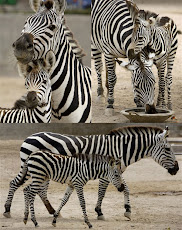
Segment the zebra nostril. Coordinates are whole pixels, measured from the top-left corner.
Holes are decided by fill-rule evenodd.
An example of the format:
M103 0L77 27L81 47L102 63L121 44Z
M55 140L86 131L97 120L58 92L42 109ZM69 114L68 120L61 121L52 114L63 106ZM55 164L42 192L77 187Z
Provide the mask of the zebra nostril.
M16 44L15 45L15 41L12 45L13 48L15 48Z
M136 105L139 101L139 99L138 98L134 98L134 103L136 103Z

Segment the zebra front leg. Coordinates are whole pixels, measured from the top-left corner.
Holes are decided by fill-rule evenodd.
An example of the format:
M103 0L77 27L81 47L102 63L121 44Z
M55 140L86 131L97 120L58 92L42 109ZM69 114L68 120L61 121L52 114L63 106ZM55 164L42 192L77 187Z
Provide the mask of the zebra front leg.
M46 181L42 184L40 189L38 193L38 194L43 202L49 213L50 214L54 214L55 212L55 210L50 203L47 197L47 192L49 184L49 180Z
M167 69L166 82L168 97L167 108L170 110L172 110L172 106L171 93L172 77L172 72L173 66L175 55L177 53L173 53L172 55L168 57L167 62Z
M86 212L86 208L84 196L83 191L83 186L81 185L76 185L75 188L79 199L80 205L82 209L84 217L84 220L86 224L87 224L89 228L92 228L92 226L88 219L87 213Z
M95 68L97 75L97 80L98 84L97 91L98 98L99 100L104 97L104 90L102 84L102 71L103 69L102 56L101 52L94 48L92 48L92 52L95 66Z
M24 180L23 182L22 180L20 184L21 172L20 170L20 172L10 183L10 185L7 199L4 206L5 208L5 212L2 214L7 218L11 218L11 216L10 211L12 202L14 195L14 194L19 187L28 180L30 176L29 175L28 173L24 179Z
M124 207L126 211L125 210L124 216L131 220L131 209L129 197L129 189L121 173L122 184L124 185Z
M111 56L107 55L105 55L106 70L107 70L106 76L107 80L106 79L106 84L108 87L108 92L107 107L105 113L105 115L109 116L113 116L114 114L114 106L113 108L114 100L114 87L116 83L115 65L115 58Z
M62 200L61 204L57 210L54 214L54 218L52 222L52 224L55 228L56 226L57 217L58 217L60 212L62 208L67 202L69 199L69 198L71 195L74 189L74 187L70 185L69 184L66 190L65 194Z
M104 179L100 179L99 182L98 196L98 200L96 205L95 210L98 216L97 217L98 220L105 220L104 216L101 210L101 207L103 199L105 195L105 193L109 184L109 181Z

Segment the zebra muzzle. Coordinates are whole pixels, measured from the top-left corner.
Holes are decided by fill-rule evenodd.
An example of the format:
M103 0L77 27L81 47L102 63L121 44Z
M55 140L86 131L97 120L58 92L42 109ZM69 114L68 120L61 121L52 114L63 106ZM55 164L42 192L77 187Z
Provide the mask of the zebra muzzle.
M177 161L175 161L175 164L173 168L169 168L168 170L168 174L169 173L172 175L176 175L179 169L179 166Z

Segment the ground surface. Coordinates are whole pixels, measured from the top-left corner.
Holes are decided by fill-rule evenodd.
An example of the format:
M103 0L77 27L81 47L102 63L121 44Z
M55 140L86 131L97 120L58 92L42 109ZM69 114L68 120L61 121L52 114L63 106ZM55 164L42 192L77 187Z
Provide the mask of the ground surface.
M116 191L114 187L110 185L103 203L103 210L106 220L104 221L97 221L94 209L96 202L98 181L90 181L84 189L88 216L95 230L96 229L110 229L115 230L126 229L130 230L134 229L141 230L182 230L182 220L181 204L182 198L182 171L180 170L177 175L173 176L169 175L166 170L159 166L151 159L145 159L128 167L128 168L124 174L124 177L130 189L130 198L132 209L132 218L129 222L124 216L123 199L123 195ZM4 211L4 205L7 195L10 180L14 178L18 172L20 163L19 158L19 149L22 141L0 141L0 195L1 199L0 206L0 229L6 230L11 229L15 230L34 229L33 223L29 220L26 227L23 222L24 202L22 187L16 192L12 207L12 219L6 219L2 214ZM75 191L69 201L62 211L62 218L59 218L57 224L57 229L89 229L83 222L81 207L79 205L78 199ZM56 229L51 226L52 218L47 212L39 198L37 197L35 204L36 215L41 229ZM53 206L57 209L63 195L66 186L55 183L51 183L48 195ZM182 156L177 156L180 168L182 167Z
M92 75L93 83L92 81L93 104L93 122L101 122L106 123L106 122L110 123L114 122L118 123L121 122L125 123L129 121L119 112L124 109L136 107L136 106L133 100L133 92L131 82L131 73L116 64L116 69L117 81L115 87L115 102L114 104L115 112L114 116L105 116L105 109L106 105L105 103L105 99L103 98L99 101L97 97L97 80L96 73L94 69L94 63L92 60ZM182 112L181 114L182 106L182 99L181 101L182 93L182 70L181 66L182 46L182 35L178 36L179 43L176 58L174 63L173 74L172 96L173 108L177 120L172 121L168 118L168 122L182 122ZM179 5L170 5L166 4L162 5L155 4L140 4L138 5L140 9L147 9L154 12L158 13L162 16L166 16L170 17L174 20L177 25L179 30L182 30L182 3ZM158 91L157 87L158 81L157 72L155 67L153 67L153 71L156 78L156 83L155 100L156 102ZM103 70L103 82L105 87L105 73ZM105 89L105 97L106 95L106 87ZM166 0L162 2L167 2Z

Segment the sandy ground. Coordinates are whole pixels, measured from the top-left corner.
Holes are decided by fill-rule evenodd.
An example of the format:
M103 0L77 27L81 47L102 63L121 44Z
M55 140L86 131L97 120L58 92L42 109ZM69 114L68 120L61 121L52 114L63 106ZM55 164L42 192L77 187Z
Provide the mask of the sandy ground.
M130 189L130 198L132 210L132 218L130 222L124 217L123 198L123 193L121 194L111 185L110 185L103 203L103 212L105 215L106 221L97 221L94 209L96 202L98 181L90 181L85 187L85 197L87 208L87 214L95 230L96 229L110 229L115 230L124 229L133 230L131 229L144 230L181 230L182 222L181 202L182 200L182 171L180 170L177 175L173 176L169 175L166 170L159 166L151 159L146 159L138 162L128 167L128 168L124 174L124 177ZM23 186L16 192L13 203L11 212L12 218L7 220L2 214L4 211L4 204L7 196L10 180L14 178L18 172L20 164L19 155L19 148L22 142L20 141L0 141L0 195L1 199L0 212L0 229L8 230L9 229L19 230L28 229L34 229L33 223L29 220L26 227L23 222L24 205L23 192ZM89 229L83 221L81 208L79 204L76 192L74 192L66 206L63 209L61 213L62 217L58 219L57 225L57 229ZM40 229L56 229L51 226L52 216L49 215L39 198L37 196L35 203L36 216L40 226ZM55 183L51 183L48 194L50 201L55 208L57 208L63 196L66 186ZM182 156L177 156L180 168L182 167Z
M117 81L115 87L115 102L114 104L115 112L114 116L105 116L105 109L106 107L105 98L102 98L100 101L97 97L97 79L95 70L94 65L93 59L91 64L92 68L92 83L93 105L93 122L97 122L110 123L114 122L119 123L119 122L124 123L128 122L128 119L123 116L120 112L123 109L136 107L136 106L133 100L134 97L131 82L131 73L118 65L116 65L116 69ZM182 93L182 70L181 66L182 44L182 35L179 35L178 38L179 41L177 53L174 64L173 73L172 97L173 109L175 112L176 120L172 121L168 118L168 122L182 122L182 115L181 111L182 107L182 103L181 99ZM165 5L165 7L160 5L152 5L139 4L139 9L147 9L158 13L162 16L166 16L170 17L174 20L177 25L179 30L182 30L182 5ZM156 101L158 93L158 80L156 68L154 65L153 71L156 78L156 82L155 101ZM105 73L103 70L103 81L105 86ZM107 91L105 87L105 96Z

